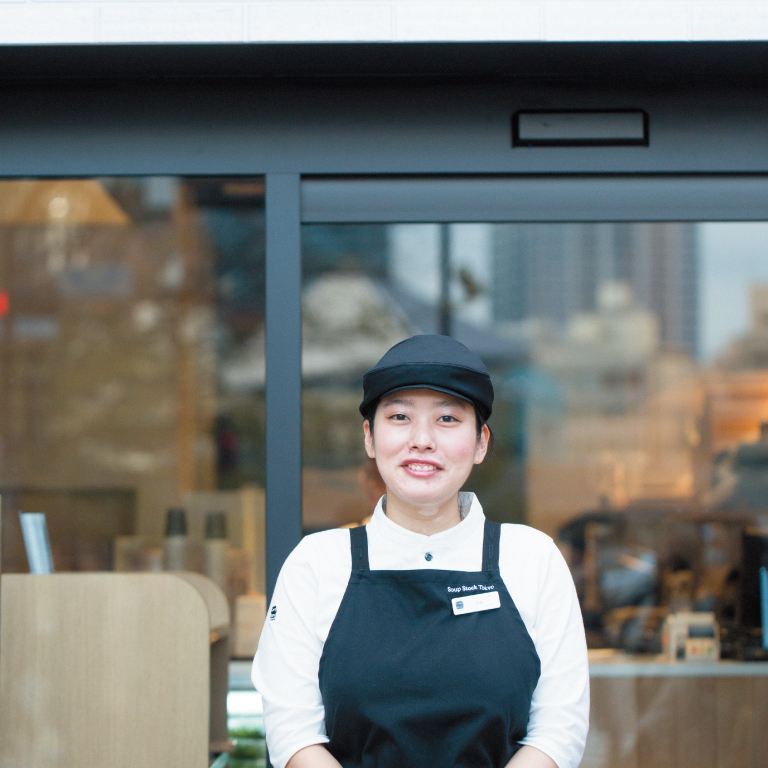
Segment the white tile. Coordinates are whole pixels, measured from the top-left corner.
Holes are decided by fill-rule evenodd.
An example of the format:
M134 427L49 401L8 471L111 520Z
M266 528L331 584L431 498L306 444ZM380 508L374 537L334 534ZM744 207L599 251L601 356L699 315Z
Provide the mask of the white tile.
M692 38L696 40L768 40L768 2L721 2L695 3L692 12Z
M243 10L241 6L228 3L179 3L159 3L105 4L100 8L99 41L104 43L221 42L239 42L243 40Z
M518 40L572 41L631 40L768 40L768 0L537 0L77 0L0 0L0 44L111 42L161 42L316 41L487 41Z
M56 6L29 4L0 4L0 44L63 44L92 43L96 41L96 8L89 4L59 2Z
M500 2L481 0L474 2L459 1L449 2L399 0L396 6L396 26L395 33L398 40L407 41L490 41L539 40L542 33L543 3L519 1Z
M250 41L272 42L315 41L322 42L391 41L393 37L393 9L391 3L362 0L355 2L336 2L332 0L284 0L280 2L258 2L250 4L247 36Z
M62 4L62 0L21 0L22 2L34 4L35 5L40 4L45 5ZM78 0L78 4L91 5L96 5L106 1L107 2L124 2L127 0ZM145 3L149 0L138 0L136 1ZM0 0L1 3L4 0Z
M625 0L595 0L589 1L551 0L546 4L544 38L548 41L659 41L690 40L690 4L679 0L668 0L661 2L654 0L629 1Z
M175 5L189 3L206 4L215 6L218 5L241 5L240 0L78 0L78 2L110 6L113 5L133 5L140 6L144 5L155 6L162 6ZM62 2L62 0L19 0L23 2L51 4Z

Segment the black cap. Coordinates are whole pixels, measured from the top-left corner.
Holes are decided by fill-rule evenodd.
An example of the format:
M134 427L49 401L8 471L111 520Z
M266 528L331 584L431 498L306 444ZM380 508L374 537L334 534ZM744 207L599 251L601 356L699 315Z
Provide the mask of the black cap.
M178 535L187 536L187 527L185 510L182 508L169 508L167 511L165 535L168 536Z
M427 388L456 396L474 404L484 422L491 416L494 394L488 369L477 355L452 337L439 335L417 335L393 346L363 377L364 397L359 410L364 416L385 395L395 391L413 388Z

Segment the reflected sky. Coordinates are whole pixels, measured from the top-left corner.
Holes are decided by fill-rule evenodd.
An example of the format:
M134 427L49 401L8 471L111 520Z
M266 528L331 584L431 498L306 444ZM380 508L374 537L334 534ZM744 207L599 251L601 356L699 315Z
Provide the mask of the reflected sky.
M735 222L731 223L704 223L700 225L699 236L700 262L700 297L699 348L702 358L707 361L719 354L735 336L743 335L750 328L750 306L749 295L750 287L755 284L768 284L768 222Z

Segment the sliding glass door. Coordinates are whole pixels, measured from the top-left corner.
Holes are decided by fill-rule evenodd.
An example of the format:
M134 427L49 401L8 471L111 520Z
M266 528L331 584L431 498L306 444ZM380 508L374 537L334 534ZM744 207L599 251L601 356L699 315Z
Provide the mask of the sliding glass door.
M384 488L362 445L361 376L393 344L416 333L449 333L477 352L490 369L498 401L490 423L497 441L493 453L466 482L492 520L536 526L554 538L569 563L579 594L590 648L593 685L593 722L584 766L669 765L669 748L680 754L695 733L697 765L730 765L738 753L740 764L760 765L767 753L760 726L768 685L761 638L759 568L768 553L768 222L765 182L667 180L564 180L472 181L324 180L305 181L302 238L303 533L366 522ZM698 622L702 642L669 643L669 626L674 620ZM664 723L667 748L659 747L658 723Z

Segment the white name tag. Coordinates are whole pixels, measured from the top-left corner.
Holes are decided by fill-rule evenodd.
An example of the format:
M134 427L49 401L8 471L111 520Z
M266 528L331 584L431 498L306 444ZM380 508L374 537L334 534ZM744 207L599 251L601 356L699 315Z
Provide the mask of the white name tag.
M491 592L460 597L452 598L453 614L458 615L500 608L500 598L498 592L495 591Z

